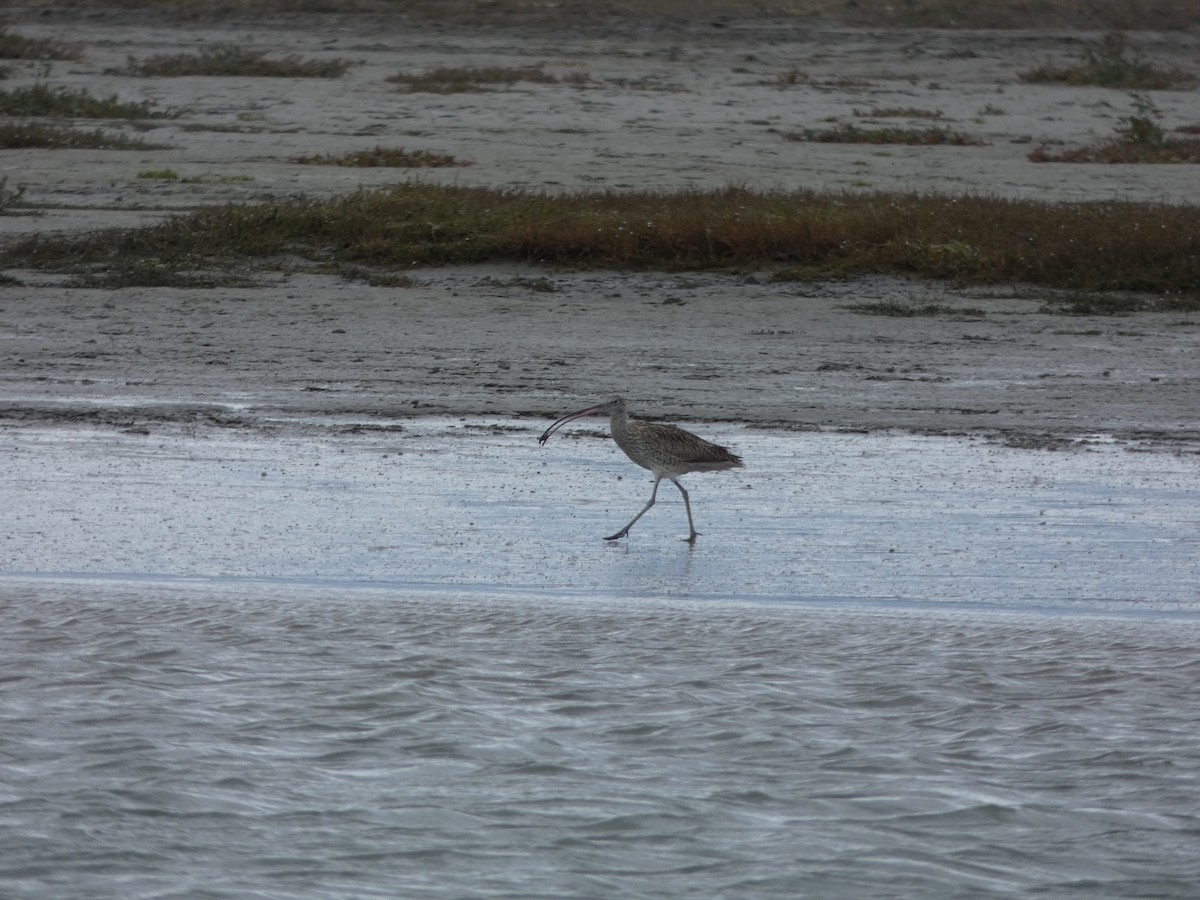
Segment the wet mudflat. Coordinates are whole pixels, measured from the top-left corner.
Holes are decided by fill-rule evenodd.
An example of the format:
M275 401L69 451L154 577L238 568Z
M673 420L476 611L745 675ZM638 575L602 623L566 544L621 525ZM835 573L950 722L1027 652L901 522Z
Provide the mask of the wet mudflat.
M1134 453L1100 441L1066 452L1021 451L977 439L771 431L724 424L692 426L745 456L746 470L687 477L701 537L694 549L685 544L686 520L679 493L665 482L656 505L621 543L601 540L631 518L650 496L650 476L628 462L602 433L604 421L569 430L540 449L535 422L433 418L380 426L330 425L323 436L282 437L211 428L193 435L22 427L5 433L3 490L12 523L3 541L7 571L39 577L210 578L321 584L351 583L403 588L439 585L628 597L742 598L786 602L914 603L965 602L1012 608L1035 606L1121 610L1195 609L1200 572L1196 460L1188 455Z
M1197 879L1200 680L1195 459L1183 455L1134 453L1102 443L1068 452L1022 451L967 439L767 431L720 423L691 426L746 456L746 470L687 478L702 537L689 549L682 505L670 485L624 543L601 540L645 502L650 480L587 426L538 448L539 421L422 419L380 428L328 422L275 435L212 428L147 434L37 426L4 431L5 574L0 580L0 749L7 763L0 798L0 884L10 897L590 897L983 896L1188 897Z

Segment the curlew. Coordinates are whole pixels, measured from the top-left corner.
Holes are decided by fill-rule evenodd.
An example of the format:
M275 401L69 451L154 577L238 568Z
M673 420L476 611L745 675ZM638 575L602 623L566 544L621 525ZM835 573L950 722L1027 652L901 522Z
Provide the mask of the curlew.
M707 441L687 431L671 425L629 420L624 399L617 397L610 400L564 416L551 425L538 439L542 446L556 430L574 419L595 414L609 414L611 435L618 446L634 463L652 472L654 479L651 497L643 509L625 526L604 540L614 541L626 536L635 523L654 505L660 481L665 477L678 488L683 497L689 525L688 544L694 544L698 533L694 526L688 493L678 480L678 476L693 472L719 471L743 466L742 459L724 447Z

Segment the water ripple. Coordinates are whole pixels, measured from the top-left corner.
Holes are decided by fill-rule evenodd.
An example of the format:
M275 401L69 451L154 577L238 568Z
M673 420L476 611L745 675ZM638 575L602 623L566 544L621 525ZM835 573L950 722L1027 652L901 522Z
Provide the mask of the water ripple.
M991 896L1190 897L1199 878L1200 788L1192 774L1200 768L1200 627L1193 623L1119 618L860 611L739 604L256 588L214 590L153 585L43 585L5 589L0 610L0 894L6 897L596 897Z

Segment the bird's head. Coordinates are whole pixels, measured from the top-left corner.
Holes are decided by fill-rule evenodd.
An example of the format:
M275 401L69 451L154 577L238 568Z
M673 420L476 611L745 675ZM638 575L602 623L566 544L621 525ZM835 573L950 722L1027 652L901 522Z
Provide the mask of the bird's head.
M539 437L539 444L543 445L555 431L572 420L589 415L624 415L626 408L626 404L623 398L619 396L615 396L606 401L566 415L555 422Z

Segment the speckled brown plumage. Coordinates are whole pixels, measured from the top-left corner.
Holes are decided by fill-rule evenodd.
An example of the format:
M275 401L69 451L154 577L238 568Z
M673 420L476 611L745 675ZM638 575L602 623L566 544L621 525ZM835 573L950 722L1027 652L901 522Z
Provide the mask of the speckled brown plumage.
M617 396L611 400L564 416L551 425L538 440L543 445L556 430L574 419L589 415L606 414L610 416L610 426L613 439L625 454L636 464L651 471L655 477L651 498L644 508L623 528L605 539L614 540L626 536L631 528L655 502L659 482L666 477L678 488L684 498L690 532L687 541L694 544L697 535L692 518L688 493L676 478L680 475L692 472L718 471L743 466L741 458L724 447L710 442L676 426L629 420L625 400Z

